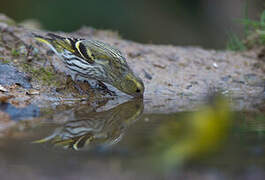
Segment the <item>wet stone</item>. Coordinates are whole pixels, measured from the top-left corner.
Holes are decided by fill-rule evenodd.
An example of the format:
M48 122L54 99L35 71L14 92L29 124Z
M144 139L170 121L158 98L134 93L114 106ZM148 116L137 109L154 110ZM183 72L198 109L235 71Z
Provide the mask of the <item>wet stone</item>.
M3 85L11 85L16 84L22 86L22 87L27 89L32 87L29 81L30 81L30 77L28 77L25 73L21 72L20 72L14 67L10 65L6 64L4 64L0 63L0 84Z
M0 103L0 111L4 112L8 114L12 120L21 120L34 117L38 117L40 115L40 111L39 107L36 106L31 104L23 108L18 108L8 103Z

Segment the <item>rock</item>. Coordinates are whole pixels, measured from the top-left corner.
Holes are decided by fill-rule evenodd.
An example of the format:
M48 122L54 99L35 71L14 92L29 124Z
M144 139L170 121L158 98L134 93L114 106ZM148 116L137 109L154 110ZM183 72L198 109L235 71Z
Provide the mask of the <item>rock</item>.
M19 24L22 26L28 29L34 29L32 30L37 29L41 29L42 27L41 23L38 21L34 19L28 19L23 21Z
M6 96L7 95L0 95L0 103L7 103L9 99L13 98L15 96L10 95Z
M265 81L263 67L264 62L257 59L257 56L247 56L241 52L237 52L208 50L196 47L181 47L169 45L163 45L143 44L121 39L117 33L84 27L72 34L59 33L64 36L70 36L78 38L92 38L98 40L103 41L116 47L127 57L127 62L134 72L143 79L145 86L144 101L145 99L145 112L152 113L164 113L191 110L214 90L223 93L233 100L233 107L238 110L243 109L255 109L256 104L263 102L265 97L264 91ZM99 89L91 89L87 86L85 93L81 94L68 88L66 75L68 70L57 55L51 52L48 47L34 40L31 35L33 30L28 30L22 27L12 26L5 24L6 30L2 35L4 40L8 40L11 47L20 53L16 56L16 62L11 54L9 57L19 70L24 70L31 75L32 79L30 83L26 73L18 72L14 66L6 64L0 64L0 84L4 85L15 84L19 84L25 88L39 89L42 94L36 94L28 99L25 96L15 100L26 100L39 106L45 107L51 104L65 103L68 99L86 100L91 104L96 104L104 99L104 102L110 99ZM111 99L113 106L125 98L124 97L118 96ZM0 44L0 49L8 55L10 50ZM45 34L45 31L38 30L37 34ZM13 95L11 91L6 95ZM20 41L20 46L15 44ZM23 95L27 96L25 90ZM72 89L76 82L73 82ZM102 93L103 96L96 95Z
M2 130L4 130L15 124L15 122L11 120L9 115L7 113L0 111L0 132L2 132ZM1 133L0 134L1 136Z
M27 91L26 94L29 95L39 95L41 93L39 91L34 89L31 89Z
M0 86L0 91L5 92L9 91L1 85Z
M13 66L12 66L8 64L4 64L0 63L0 76L1 76L0 80L0 84L3 85L10 85L8 86L15 84L19 85L27 89L32 87L29 81L30 78L25 74L27 73L20 72Z
M16 24L15 21L5 15L0 13L0 23L3 23L8 25L11 26Z
M19 120L27 118L38 117L40 113L40 109L37 106L33 105L29 105L23 108L18 108L8 103L4 103L0 104L0 111L7 113L9 115L10 119L15 120Z

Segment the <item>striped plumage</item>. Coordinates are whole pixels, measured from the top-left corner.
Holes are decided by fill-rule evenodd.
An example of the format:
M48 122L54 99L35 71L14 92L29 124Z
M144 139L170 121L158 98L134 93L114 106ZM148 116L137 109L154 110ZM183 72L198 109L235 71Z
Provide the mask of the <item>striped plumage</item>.
M100 41L85 39L67 38L63 37L53 34L49 33L46 37L38 35L34 35L36 39L49 45L49 46L63 61L65 65L69 70L69 73L74 80L97 80L109 84L113 86L119 90L125 93L136 97L143 96L144 90L144 86L142 81L139 77L135 76L133 72L128 65L124 57L120 51L109 45Z
M36 143L43 143L47 142L51 145L57 147L61 147L65 149L72 149L77 150L81 149L85 147L108 147L117 143L121 140L128 127L132 124L139 119L143 111L143 103L141 99L137 99L139 100L129 101L119 105L109 110L101 112L96 112L84 113L79 107L77 111L73 110L70 111L75 113L69 116L80 120L74 120L68 121L58 127L54 130L53 134L45 138L40 140L34 141ZM87 105L82 107L87 111Z

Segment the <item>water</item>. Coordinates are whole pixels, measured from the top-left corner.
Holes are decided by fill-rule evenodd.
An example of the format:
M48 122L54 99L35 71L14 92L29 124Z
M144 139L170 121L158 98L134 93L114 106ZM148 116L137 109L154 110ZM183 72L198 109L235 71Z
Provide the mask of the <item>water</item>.
M212 105L199 107L197 112L183 112L168 114L148 114L144 112L144 106L141 100L132 101L104 110L83 104L74 105L69 104L41 110L42 117L27 121L21 121L14 126L1 133L0 144L0 171L1 179L107 179L265 179L265 116L264 111L246 112L230 112L226 103L222 100Z

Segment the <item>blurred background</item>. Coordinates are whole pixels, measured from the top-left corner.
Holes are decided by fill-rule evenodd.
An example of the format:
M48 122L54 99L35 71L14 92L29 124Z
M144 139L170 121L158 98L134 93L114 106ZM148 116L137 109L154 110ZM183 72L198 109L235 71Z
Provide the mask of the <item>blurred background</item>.
M90 26L99 29L108 29L119 32L123 38L145 43L183 45L200 46L207 48L216 48L218 49L225 48L229 33L243 34L243 26L236 22L237 19L246 17L258 19L261 12L264 8L264 0L151 0L74 0L47 0L43 1L37 0L12 0L6 1L2 0L0 10L0 12L5 14L19 22L29 19L34 19L39 21L43 26L43 28L53 31L64 31L69 32L74 31L83 26Z

